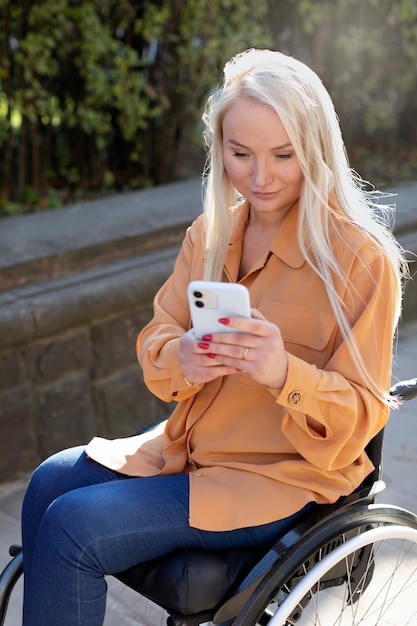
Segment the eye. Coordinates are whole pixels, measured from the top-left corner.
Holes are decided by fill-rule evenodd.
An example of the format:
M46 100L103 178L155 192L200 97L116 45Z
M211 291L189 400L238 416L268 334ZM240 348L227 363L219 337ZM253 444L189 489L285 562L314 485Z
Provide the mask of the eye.
M244 158L248 156L249 155L243 152L235 151L233 153L234 158L235 157L240 158Z
M276 155L277 159L284 160L289 159L293 156L292 153L284 153Z

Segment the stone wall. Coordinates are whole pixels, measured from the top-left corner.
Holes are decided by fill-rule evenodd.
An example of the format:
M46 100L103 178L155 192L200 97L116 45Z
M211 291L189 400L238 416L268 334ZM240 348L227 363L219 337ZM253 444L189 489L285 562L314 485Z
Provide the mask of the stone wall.
M157 288L170 273L186 228L201 211L200 181L194 180L62 209L51 213L3 220L0 228L0 480L7 480L35 467L46 456L64 447L86 442L95 434L112 437L128 435L147 423L166 413L170 408L147 391L137 362L135 345L138 332L151 317L153 297Z
M171 409L146 390L136 358L135 345L138 332L151 317L153 297L157 288L170 273L185 229L201 210L200 180L194 180L73 206L50 213L9 219L0 224L0 480L8 480L32 468L41 460L58 449L85 442L95 434L112 437L127 435ZM417 253L417 223L414 199L416 188L406 187L400 192L397 225L399 237L406 248ZM417 291L414 283L409 283L404 320L415 318L417 313Z

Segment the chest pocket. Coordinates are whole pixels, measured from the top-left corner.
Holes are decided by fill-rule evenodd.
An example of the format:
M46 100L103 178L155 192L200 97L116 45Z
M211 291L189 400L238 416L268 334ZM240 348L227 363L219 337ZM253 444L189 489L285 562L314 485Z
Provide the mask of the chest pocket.
M332 355L334 340L338 326L333 316L319 311L272 301L261 300L258 307L259 311L271 322L277 325L281 332L285 348L288 352L322 369L326 364ZM241 382L253 384L257 384L249 375L242 373Z

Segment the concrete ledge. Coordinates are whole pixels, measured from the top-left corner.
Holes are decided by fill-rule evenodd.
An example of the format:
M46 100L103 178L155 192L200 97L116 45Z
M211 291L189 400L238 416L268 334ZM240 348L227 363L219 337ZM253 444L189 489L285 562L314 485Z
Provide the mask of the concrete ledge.
M146 391L136 357L135 345L138 332L151 317L153 297L158 287L170 273L186 228L201 211L201 181L197 179L64 208L53 212L3 220L0 225L0 481L7 480L31 469L46 456L64 447L84 442L96 434L112 437L127 435L173 409ZM397 203L396 233L402 246L409 251L411 272L416 274L412 261L417 252L417 185L403 185L394 191L399 195L389 199ZM403 321L417 319L417 290L415 281L407 285Z
M105 264L128 258L181 241L186 227L201 211L201 179L192 180L119 195L75 205L49 212L11 218L2 220L0 231L0 291L79 272Z
M178 246L166 246L162 249L111 264L107 264L90 270L17 288L10 292L0 293L0 349L9 348L47 337L87 323L92 320L112 315L116 311L132 310L142 302L152 302L157 287L164 281L171 271L179 250Z

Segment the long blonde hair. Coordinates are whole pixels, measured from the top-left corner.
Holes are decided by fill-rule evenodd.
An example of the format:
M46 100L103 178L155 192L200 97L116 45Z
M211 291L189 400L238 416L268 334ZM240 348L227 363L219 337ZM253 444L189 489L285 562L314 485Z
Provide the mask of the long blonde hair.
M205 125L205 139L208 151L204 180L205 185L204 206L206 221L206 250L205 279L210 280L221 280L232 225L230 208L239 202L238 194L230 182L224 167L222 143L222 124L225 113L238 97L251 98L268 105L275 110L287 132L304 175L300 206L298 229L298 240L306 260L323 281L336 320L363 382L381 399L386 400L386 393L377 387L367 372L357 346L352 336L343 303L334 286L333 276L344 278L333 251L331 233L342 221L354 223L369 235L384 251L392 266L397 280L396 324L400 316L402 295L401 282L402 276L407 274L408 268L404 255L391 233L387 217L387 206L378 204L378 195L365 191L365 183L350 169L338 120L331 98L318 76L307 65L276 51L252 49L234 56L225 66L223 83L209 99L203 117Z

